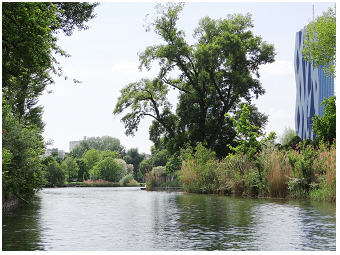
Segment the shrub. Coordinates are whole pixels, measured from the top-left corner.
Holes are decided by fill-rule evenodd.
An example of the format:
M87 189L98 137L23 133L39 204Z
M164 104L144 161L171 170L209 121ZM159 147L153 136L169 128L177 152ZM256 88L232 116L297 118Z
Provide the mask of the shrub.
M119 182L121 186L126 186L124 187L128 186L129 183L134 180L134 178L132 174L128 174L122 178Z
M219 193L219 188L218 179L215 170L218 165L215 159L215 153L206 148L200 143L198 143L194 151L190 148L182 152L184 159L181 169L180 175L179 175L183 182L183 186L185 191L195 193Z

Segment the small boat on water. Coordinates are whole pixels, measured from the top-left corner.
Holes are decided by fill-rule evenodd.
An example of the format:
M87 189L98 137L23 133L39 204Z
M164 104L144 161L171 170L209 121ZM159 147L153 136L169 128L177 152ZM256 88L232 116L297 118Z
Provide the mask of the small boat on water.
M141 187L141 190L146 190L146 185L143 187Z

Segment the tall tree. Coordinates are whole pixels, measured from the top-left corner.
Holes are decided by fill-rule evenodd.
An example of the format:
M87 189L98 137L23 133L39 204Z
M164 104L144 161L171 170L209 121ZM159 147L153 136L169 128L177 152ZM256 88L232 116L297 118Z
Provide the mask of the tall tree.
M168 3L164 6L158 4L157 9L159 15L150 22L147 31L153 31L163 39L164 44L150 46L139 55L141 69L144 67L149 70L153 61L158 61L160 68L159 76L152 81L144 80L133 84L138 84L137 90L132 83L124 88L113 113L118 115L128 108L132 110L122 118L128 134L133 134L133 130L137 130L140 119L147 115L154 118L150 131L150 139L157 144L163 136L168 148L172 153L187 142L195 146L197 142L201 142L214 151L220 144L232 141L235 136L231 121L225 117L225 113L235 111L238 104L244 102L250 104L253 97L257 97L266 93L259 80L259 66L268 63L273 63L275 54L273 45L265 43L260 36L255 36L250 29L254 26L250 14L244 15L227 15L226 19L214 20L208 17L201 19L193 34L197 44L189 45L185 40L185 33L177 28L177 23L183 4ZM179 102L177 106L176 113L172 113L166 98L167 91L171 88L178 90L179 94ZM171 79L171 73L174 69L179 71L179 76Z
M317 67L321 66L327 75L335 77L336 73L336 10L336 6L334 6L334 9L330 8L320 16L315 19L308 24L306 28L307 32L304 42L303 55L304 59L309 62L312 62L313 66Z
M6 135L3 139L3 154L7 159L5 163L5 169L2 189L3 193L17 193L21 195L31 195L44 184L43 170L44 164L41 164L40 156L44 155L44 147L42 133L44 126L42 119L43 108L37 105L39 97L48 84L54 84L53 75L62 75L62 70L55 58L56 54L66 57L70 56L58 46L55 34L62 29L66 35L71 35L74 28L87 29L84 23L93 18L93 10L99 4L75 3L70 4L64 3L32 2L2 2L2 92L3 102L2 106L3 122L3 131Z

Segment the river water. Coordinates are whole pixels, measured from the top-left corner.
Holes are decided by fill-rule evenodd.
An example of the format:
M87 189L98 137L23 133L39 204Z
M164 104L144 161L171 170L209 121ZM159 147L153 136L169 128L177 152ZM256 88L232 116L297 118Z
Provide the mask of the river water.
M181 192L153 192L143 191L138 188L51 188L42 190L31 200L30 204L22 204L17 208L3 214L2 223L2 250L15 250L100 251L141 251L152 250L165 251L188 250L241 250L282 251L301 250L334 251L336 247L336 204L285 200L241 198L213 195L204 195L188 194Z

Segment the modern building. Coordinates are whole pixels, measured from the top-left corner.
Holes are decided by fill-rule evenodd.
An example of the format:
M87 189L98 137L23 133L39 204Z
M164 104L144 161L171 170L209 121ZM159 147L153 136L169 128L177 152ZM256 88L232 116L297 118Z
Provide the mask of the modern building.
M303 59L302 52L306 30L305 28L296 33L295 52L295 62L294 60L296 83L296 98L295 121L295 130L297 135L299 135L302 140L307 139L314 139L315 135L311 129L312 119L315 114L322 116L323 114L323 106L320 105L324 99L329 97L334 96L334 78L327 77L321 67L315 68L308 62Z

